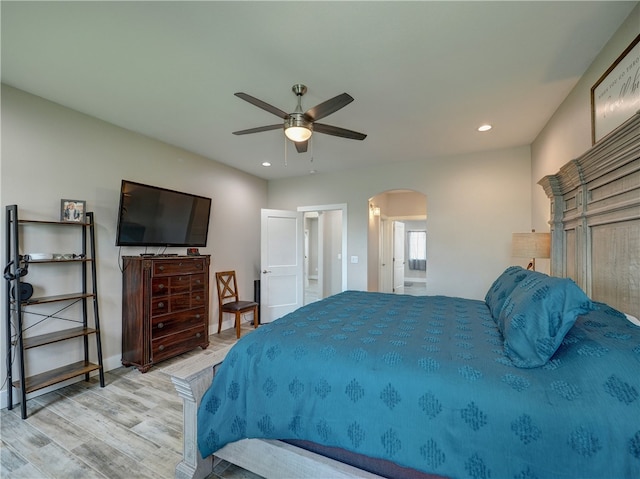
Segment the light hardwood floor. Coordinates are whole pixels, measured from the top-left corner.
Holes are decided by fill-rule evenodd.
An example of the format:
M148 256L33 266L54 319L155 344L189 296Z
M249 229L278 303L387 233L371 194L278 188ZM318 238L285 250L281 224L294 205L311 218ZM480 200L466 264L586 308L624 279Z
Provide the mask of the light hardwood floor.
M176 464L182 459L182 403L164 369L175 362L199 353L199 349L161 363L142 375L136 368L119 368L105 373L105 387L100 389L97 377L88 382L82 381L27 401L28 419L20 419L20 406L1 410L0 447L0 476L4 479L166 479L173 478ZM257 476L227 463L221 463L209 478L242 479L259 479ZM231 329L211 336L210 350L235 341L235 330ZM252 326L243 324L243 335L253 330Z

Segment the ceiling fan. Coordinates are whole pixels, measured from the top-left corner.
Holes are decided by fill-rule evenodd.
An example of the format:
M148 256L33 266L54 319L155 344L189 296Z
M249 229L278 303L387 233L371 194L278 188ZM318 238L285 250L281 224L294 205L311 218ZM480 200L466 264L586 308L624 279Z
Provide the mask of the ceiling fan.
M315 122L335 112L344 107L354 100L349 94L343 93L311 108L304 113L301 106L301 98L307 92L307 87L302 84L294 84L292 90L298 98L297 107L293 113L287 113L282 110L243 92L234 93L236 96L258 107L283 119L284 123L265 126L233 132L236 136L278 129L283 128L286 136L294 143L299 154L307 151L308 141L314 131L320 133L356 140L364 140L367 135L335 126Z

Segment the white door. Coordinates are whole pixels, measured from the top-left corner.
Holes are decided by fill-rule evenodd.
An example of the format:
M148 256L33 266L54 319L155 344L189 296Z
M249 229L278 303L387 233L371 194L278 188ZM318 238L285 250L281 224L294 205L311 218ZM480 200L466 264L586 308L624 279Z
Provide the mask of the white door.
M325 226L326 215L324 211L318 211L317 232L317 299L321 299L325 297L324 290L325 292L325 266L326 268L325 259Z
M380 222L379 241L379 292L392 293L393 291L393 270L392 266L393 262L393 254L392 247L393 243L392 238L392 226L393 222L386 219L381 218Z
M304 278L304 287L305 289L309 287L309 256L310 252L309 239L309 230L305 228L304 233L304 264L303 268Z
M393 228L393 293L400 294L404 293L405 252L405 223L398 221L393 221Z
M303 298L303 220L302 213L292 211L261 209L261 274L260 317L262 323L269 323L302 306Z

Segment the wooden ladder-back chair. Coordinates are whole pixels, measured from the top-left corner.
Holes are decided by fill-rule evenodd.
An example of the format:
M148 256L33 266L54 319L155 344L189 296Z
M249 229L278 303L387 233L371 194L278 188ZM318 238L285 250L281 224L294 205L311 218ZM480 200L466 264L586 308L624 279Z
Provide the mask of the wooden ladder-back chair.
M215 272L218 293L219 311L219 321L218 332L220 334L224 312L234 314L235 318L235 325L238 339L241 335L241 320L242 314L249 312L253 313L254 328L258 328L258 308L259 306L257 302L239 300L239 296L236 279L235 271Z

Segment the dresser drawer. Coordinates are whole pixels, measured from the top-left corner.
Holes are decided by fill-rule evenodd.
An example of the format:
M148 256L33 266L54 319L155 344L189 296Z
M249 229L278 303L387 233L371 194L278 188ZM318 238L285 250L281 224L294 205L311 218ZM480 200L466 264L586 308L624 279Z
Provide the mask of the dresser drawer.
M170 278L168 277L163 277L157 278L152 279L151 284L151 295L154 297L164 296L170 294L170 286L169 282Z
M152 340L152 356L151 361L155 363L193 349L199 346L206 348L208 345L208 338L206 334L204 324L202 326L181 331L175 334L161 337Z
M169 278L170 282L171 293L174 294L174 293L187 292L191 290L191 275L180 275L176 276L172 276Z
M151 305L151 315L152 317L160 315L168 314L170 311L168 297L159 297L161 298L156 298L152 300Z
M204 306L204 302L199 299L205 296L202 294L192 298L190 292L159 297L152 299L151 308L151 314L152 318L161 315L187 310L197 306Z
M187 258L183 259L179 259L155 260L153 263L153 269L152 273L153 277L162 276L181 274L192 274L205 272L205 260L202 258L190 259Z
M155 339L189 329L202 326L208 323L204 308L200 308L157 317L152 320L152 339Z
M207 284L204 273L203 275L192 275L191 278L191 291L204 291Z
M191 296L191 306L192 308L204 306L206 304L207 300L206 292L203 290L201 291L192 293Z
M196 285L196 289L204 289L204 275L197 274L192 279L192 275L160 276L152 279L152 296L157 297L172 294L187 292L191 291L193 289L192 285Z

